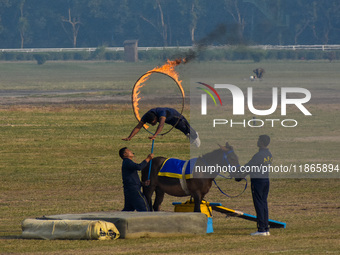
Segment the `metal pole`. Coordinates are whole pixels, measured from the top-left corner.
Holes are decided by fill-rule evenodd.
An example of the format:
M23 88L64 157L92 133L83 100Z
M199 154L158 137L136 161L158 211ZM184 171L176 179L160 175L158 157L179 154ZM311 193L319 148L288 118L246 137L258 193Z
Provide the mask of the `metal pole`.
M151 158L149 168L148 179L146 180L150 180L151 168L152 164L152 160ZM155 139L153 139L152 142L151 155L153 153L154 147L154 143Z

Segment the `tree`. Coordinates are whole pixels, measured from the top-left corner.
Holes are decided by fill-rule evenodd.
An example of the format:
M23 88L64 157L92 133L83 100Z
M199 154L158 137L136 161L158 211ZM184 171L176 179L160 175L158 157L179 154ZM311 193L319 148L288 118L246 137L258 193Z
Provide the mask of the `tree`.
M190 11L190 15L191 19L190 20L190 35L192 44L194 44L195 40L195 33L197 26L199 15L198 16L199 10L199 5L198 0L194 0L193 2L192 0Z
M69 7L68 10L68 18L61 17L63 22L62 24L67 23L71 25L71 29L72 37L73 47L75 48L77 45L77 39L80 26L81 23L79 17L72 17L71 12L71 7ZM66 33L68 33L66 28L65 28L63 24L63 27Z
M24 48L24 43L26 35L29 29L29 24L28 20L24 15L24 10L25 0L21 0L19 3L20 15L18 23L18 29L20 33L21 43L21 48Z
M166 21L165 20L163 9L161 2L161 0L156 0L155 7L154 5L154 10L158 9L158 19L154 21L150 18L145 17L144 15L140 15L140 19L141 18L155 28L160 35L163 41L163 46L168 46L168 25Z
M176 30L176 33L182 35L181 31L183 31L183 27L187 27L189 35L191 45L194 45L196 40L196 32L200 18L202 13L202 9L201 4L199 0L189 0L185 1L181 0L176 1L177 8L179 11L177 15L178 16L175 20L180 20L181 26L179 26L180 30ZM187 37L188 36L182 36L183 39ZM174 25L178 27L178 24Z
M246 23L245 22L245 18L242 12L245 9L243 9L239 7L239 0L224 0L225 9L226 9L229 14L230 14L234 21L237 25L236 32L237 32L236 41L241 42L243 41L243 35Z
M315 12L315 2L305 1L307 0L300 0L302 1L298 1L295 3L299 6L295 10L295 15L298 15L297 22L294 23L294 29L295 33L294 38L294 43L298 45L298 40L301 35L309 28L313 28L314 26L313 25L315 21L316 17ZM302 12L301 13L302 6L305 10L306 11Z
M9 0L0 0L0 35L4 30L5 29L2 23L2 15L11 4L10 5Z
M259 44L340 44L340 0L216 0L212 1L194 0L83 0L60 0L56 1L36 0L0 0L0 48L31 47L68 47L70 40L73 47L122 46L125 40L138 39L140 46L178 46L198 44L220 25L224 25L226 32L226 36L208 42L212 44L239 44L246 41Z
M317 17L313 25L313 31L316 38L320 38L321 44L327 44L329 43L332 32L339 33L340 30L338 26L340 22L340 16L339 14L340 10L340 6L338 1L334 0L315 2L316 7L315 10Z

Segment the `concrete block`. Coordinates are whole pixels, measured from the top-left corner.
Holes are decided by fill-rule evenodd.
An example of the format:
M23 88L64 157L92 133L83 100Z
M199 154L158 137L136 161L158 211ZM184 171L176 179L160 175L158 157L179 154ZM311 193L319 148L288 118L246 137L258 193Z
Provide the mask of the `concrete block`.
M156 212L125 212L120 211L116 212L100 212L77 214L66 214L46 216L37 219L44 220L42 219L51 220L97 220L110 222L114 224L120 233L120 238L138 238L148 236L163 236L183 234L205 234L207 230L207 215L200 213Z

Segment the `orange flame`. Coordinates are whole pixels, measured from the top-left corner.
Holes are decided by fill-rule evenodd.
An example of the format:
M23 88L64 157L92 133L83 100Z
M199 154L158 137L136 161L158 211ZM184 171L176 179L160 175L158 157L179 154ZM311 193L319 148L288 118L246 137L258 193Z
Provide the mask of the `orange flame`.
M183 62L184 63L186 62L185 59L177 59L173 61L167 59L167 63L160 67L157 67L147 72L142 76L139 79L135 84L132 93L132 104L135 115L139 122L142 118L140 117L138 104L141 97L139 96L141 88L147 84L145 83L149 78L151 74L156 72L165 74L172 78L177 84L182 94L183 98L185 97L184 89L183 88L181 84L182 82L183 81L179 80L179 76L177 72L175 71L175 67ZM148 125L144 125L145 128L148 128Z

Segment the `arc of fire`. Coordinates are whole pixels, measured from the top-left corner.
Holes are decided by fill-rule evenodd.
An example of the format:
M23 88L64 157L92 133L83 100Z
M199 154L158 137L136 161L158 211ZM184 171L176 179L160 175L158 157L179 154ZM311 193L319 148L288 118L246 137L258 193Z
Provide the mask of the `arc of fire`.
M181 84L182 80L179 80L179 76L177 72L175 71L175 67L181 63L185 63L185 59L177 59L173 61L167 59L167 63L160 67L157 67L147 72L140 77L136 82L133 88L132 93L132 105L135 116L138 121L140 121L141 117L139 113L139 100L141 99L140 94L140 89L144 86L146 85L146 81L149 79L151 74L154 73L160 73L168 76L174 80L181 92L182 96L182 107L181 114L182 114L184 107L184 103L185 93L183 88ZM144 128L149 132L147 129L149 127L146 125L144 125ZM171 131L173 129L171 128L167 133Z

